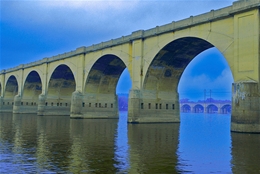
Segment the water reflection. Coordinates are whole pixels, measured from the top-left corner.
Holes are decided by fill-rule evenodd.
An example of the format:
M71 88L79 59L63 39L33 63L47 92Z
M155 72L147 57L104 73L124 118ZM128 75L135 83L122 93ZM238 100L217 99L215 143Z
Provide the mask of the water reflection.
M114 158L116 162L115 167L118 169L117 172L122 173L127 173L130 167L129 160L129 149L127 131L127 112L125 111L121 112L120 111L120 115L118 123L117 132L115 136L115 153Z
M260 162L260 134L250 134L230 133L230 115L202 114L181 114L181 124L127 124L127 117L126 112L122 112L119 120L107 119L83 119L77 120L66 117L51 116L47 117L41 117L34 115L8 114L0 113L0 173L50 173L54 172L61 173L79 173L83 172L88 173L181 173L185 172L196 173L260 173L259 160Z
M231 132L232 140L232 157L233 155L232 162L232 166L233 164L232 171L234 173L260 173L260 134L253 134L235 133Z
M70 159L68 158L68 154L71 145L69 133L70 127L70 118L68 117L53 116L43 117L39 117L35 116L37 119L37 132L38 136L37 145L37 149L36 153L38 168L39 166L40 171L44 170L50 171L54 171L58 172L63 171L65 166L69 166L67 165L70 164Z
M117 120L109 119L86 119L82 120L72 119L70 122L71 131L70 129L71 143L72 141L71 151L69 157L71 158L69 166L69 171L76 173L83 172L106 173L115 173L116 169L114 166L115 162L114 157L114 138L116 130L117 124Z
M177 163L177 159L176 152L178 144L179 136L179 123L173 124L128 124L128 133L130 149L130 163L131 169L130 167L129 173L175 173L176 171L175 167Z
M206 114L199 114L183 113L181 115L180 138L180 142L178 150L179 161L178 165L178 169L181 171L199 173L213 173L218 172L227 173L231 173L231 167L230 163L231 159L231 155L230 151L231 146L230 127L230 115Z

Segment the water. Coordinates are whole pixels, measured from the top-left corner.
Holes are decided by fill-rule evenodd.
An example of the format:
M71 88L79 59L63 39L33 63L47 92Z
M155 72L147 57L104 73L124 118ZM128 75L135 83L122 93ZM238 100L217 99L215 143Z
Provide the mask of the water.
M71 119L68 117L54 116L44 117L33 115L0 114L0 173L260 173L260 134L252 134L230 133L230 115L204 114L181 114L181 124L126 124L127 118L126 112L120 112L120 120L96 119Z

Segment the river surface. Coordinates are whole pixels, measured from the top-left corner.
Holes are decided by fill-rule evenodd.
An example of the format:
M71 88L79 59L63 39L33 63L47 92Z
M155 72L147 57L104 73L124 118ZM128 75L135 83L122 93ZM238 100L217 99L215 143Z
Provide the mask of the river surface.
M127 124L127 112L120 112L120 119L70 119L69 117L55 116L47 116L43 117L34 115L8 114L0 113L0 173L105 173L109 174L116 173L196 173L260 173L260 134L252 134L230 133L230 115L220 114L193 114L189 113L181 114L181 123L157 124Z

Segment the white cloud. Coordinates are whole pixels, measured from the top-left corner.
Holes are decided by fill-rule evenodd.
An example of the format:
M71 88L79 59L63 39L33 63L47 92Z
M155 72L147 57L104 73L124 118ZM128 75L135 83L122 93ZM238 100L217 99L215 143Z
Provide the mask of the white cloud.
M221 75L214 79L213 80L210 76L210 74L202 74L198 76L186 76L182 77L179 83L178 90L181 93L196 91L202 91L205 89L219 91L231 92L231 89L233 81L233 77L229 68L227 68L222 71Z

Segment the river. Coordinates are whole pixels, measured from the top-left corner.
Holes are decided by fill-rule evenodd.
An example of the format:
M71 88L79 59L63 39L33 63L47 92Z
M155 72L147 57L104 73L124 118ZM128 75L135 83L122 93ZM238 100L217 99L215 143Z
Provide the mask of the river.
M41 116L21 114L0 113L0 173L108 173L190 173L260 173L260 134L252 134L236 133L230 132L230 115L222 114L203 114L181 113L181 123L155 124L127 124L127 112L120 112L120 119L71 119L64 116Z

